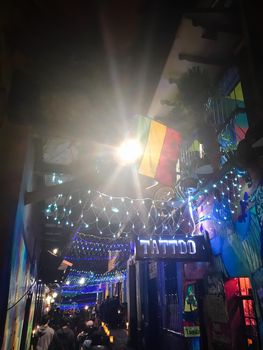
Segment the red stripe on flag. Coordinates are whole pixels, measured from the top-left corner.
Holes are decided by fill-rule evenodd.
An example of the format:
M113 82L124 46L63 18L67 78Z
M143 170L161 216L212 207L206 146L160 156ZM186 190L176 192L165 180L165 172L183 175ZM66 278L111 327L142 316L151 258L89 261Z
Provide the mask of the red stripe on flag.
M237 125L235 125L235 131L237 143L238 143L245 138L246 133L248 129L249 128L245 127L244 128Z
M179 156L179 147L181 143L181 134L176 131L172 129L167 128L165 137L161 153L160 158L156 171L155 179L161 183L169 186L173 185L175 179L176 169L176 163Z

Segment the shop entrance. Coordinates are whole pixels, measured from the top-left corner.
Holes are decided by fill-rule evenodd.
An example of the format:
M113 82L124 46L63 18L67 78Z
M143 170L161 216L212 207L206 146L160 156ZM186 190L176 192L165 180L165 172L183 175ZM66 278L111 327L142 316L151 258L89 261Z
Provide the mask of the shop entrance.
M251 284L249 278L244 277L242 278L233 278L229 279L222 284L222 293L218 294L220 288L216 288L218 280L211 284L210 294L206 295L204 309L203 311L206 319L205 325L207 336L208 350L237 350L235 349L244 350L260 350L257 320L256 316Z
M160 320L158 300L157 276L157 271L154 270L157 269L157 264L153 263L153 268L150 264L150 269L152 269L151 273L149 274L148 287L149 285L148 292L148 313L149 317L148 340L148 345L149 349L160 349L159 342L160 342L159 338Z
M230 317L230 321L232 321L233 327L240 328L240 332L236 333L234 340L237 343L241 342L240 348L247 350L255 349L259 349L258 332L258 328L253 297L252 293L252 289L249 278L235 278L230 280L225 283L225 289L228 306ZM236 302L237 311L235 313L233 309L231 309L235 307ZM236 340L235 338L239 339L241 340Z

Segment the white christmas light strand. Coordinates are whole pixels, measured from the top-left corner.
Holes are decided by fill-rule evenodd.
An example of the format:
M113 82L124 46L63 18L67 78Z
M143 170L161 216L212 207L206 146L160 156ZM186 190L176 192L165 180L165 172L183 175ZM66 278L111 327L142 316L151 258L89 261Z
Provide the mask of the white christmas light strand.
M114 239L121 237L128 237L132 234L136 234L138 230L146 234L149 229L156 232L169 234L169 228L175 230L180 228L187 219L189 215L185 211L186 203L193 212L203 203L208 205L211 204L206 198L210 196L212 191L218 190L222 198L226 198L231 208L231 213L234 214L239 208L238 202L241 196L242 186L240 180L243 176L238 173L237 169L233 169L216 182L208 185L200 190L195 195L190 195L185 199L180 199L178 208L171 208L168 201L158 200L154 200L150 198L143 198L115 197L96 191L87 190L86 195L78 191L78 199L74 199L73 205L73 195L63 196L59 195L54 198L52 202L48 204L46 211L47 220L59 226L63 222L66 227L71 228L75 227L81 223L83 224L82 231L87 233L91 237L97 237L97 231L101 239L106 231L107 237L111 236ZM188 223L189 229L193 231L199 220L190 214ZM71 215L76 207L79 207L79 213L77 221L71 220ZM63 205L63 209L59 211L59 205ZM199 185L203 185L201 180ZM214 201L216 197L214 194Z

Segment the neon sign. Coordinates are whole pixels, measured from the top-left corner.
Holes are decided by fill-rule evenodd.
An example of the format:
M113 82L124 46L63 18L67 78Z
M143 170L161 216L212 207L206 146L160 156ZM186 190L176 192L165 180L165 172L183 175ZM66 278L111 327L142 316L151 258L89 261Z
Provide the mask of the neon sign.
M176 235L174 239L164 239L154 236L149 239L143 239L137 238L135 241L135 257L137 260L148 259L175 259L179 261L191 262L192 261L209 261L209 247L203 235L191 236L180 235Z

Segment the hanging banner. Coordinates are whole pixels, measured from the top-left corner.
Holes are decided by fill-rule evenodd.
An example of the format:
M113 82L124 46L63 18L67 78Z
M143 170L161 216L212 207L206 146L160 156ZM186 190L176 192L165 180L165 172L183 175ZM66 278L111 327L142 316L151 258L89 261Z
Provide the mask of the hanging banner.
M156 261L153 261L149 262L149 267L148 265L149 271L149 279L153 279L157 277L157 263Z
M153 236L150 238L141 238L137 237L135 241L135 257L137 260L150 259L161 259L159 260L170 259L177 260L182 262L203 261L209 261L210 257L210 252L209 246L203 235L190 236L182 235L175 235L174 238L161 238L157 236Z
M108 268L107 272L109 272L113 270L114 270L114 267L115 269L118 261L119 255L120 257L120 252L119 250L115 250L115 251L110 250L109 253Z

